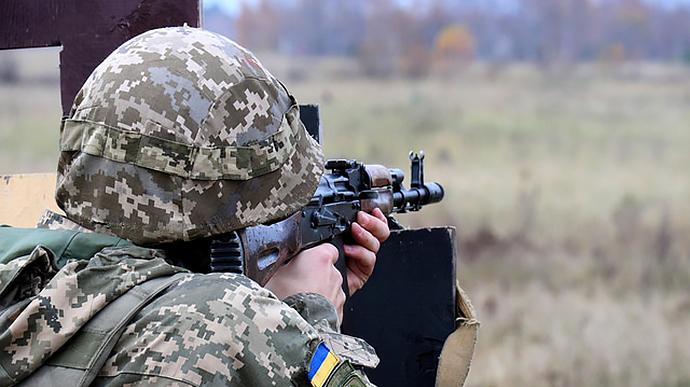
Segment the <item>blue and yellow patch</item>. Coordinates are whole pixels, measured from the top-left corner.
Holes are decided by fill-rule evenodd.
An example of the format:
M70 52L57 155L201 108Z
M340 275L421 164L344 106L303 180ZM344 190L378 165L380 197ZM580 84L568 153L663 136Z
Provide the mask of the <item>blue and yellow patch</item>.
M322 342L317 347L311 360L309 368L308 377L313 387L323 387L332 373L340 362L339 358L329 350L329 348Z

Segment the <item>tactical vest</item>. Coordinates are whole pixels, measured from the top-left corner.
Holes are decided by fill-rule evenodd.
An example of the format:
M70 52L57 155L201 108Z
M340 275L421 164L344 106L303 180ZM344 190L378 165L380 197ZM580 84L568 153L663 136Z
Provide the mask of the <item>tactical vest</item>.
M88 233L70 230L59 230L24 228L18 228L0 225L0 263L7 263L14 259L31 254L36 246L40 245L50 250L55 256L55 263L58 268L63 267L67 261L72 259L81 260L87 260L106 247L130 246L132 242L113 236L95 233Z
M20 382L18 386L41 386L52 385L57 381L64 386L88 386L93 382L121 335L129 320L150 301L178 280L185 274L181 273L173 276L154 278L131 289L113 301L93 318L39 368L27 378ZM39 245L53 252L55 266L62 267L68 260L75 259L87 260L104 248L131 245L128 241L115 237L101 234L64 230L31 229L0 226L0 263L7 263L14 259L29 255ZM0 367L0 373L5 371Z
M56 381L65 386L89 386L97 376L124 330L129 320L149 302L182 277L185 273L180 273L173 276L156 278L145 282L133 288L112 302L92 319L40 367L27 378L20 382L17 386L44 386L51 385Z

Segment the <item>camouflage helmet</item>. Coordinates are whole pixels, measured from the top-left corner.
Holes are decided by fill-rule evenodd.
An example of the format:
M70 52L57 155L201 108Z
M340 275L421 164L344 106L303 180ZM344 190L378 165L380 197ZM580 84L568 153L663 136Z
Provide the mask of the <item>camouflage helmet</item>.
M298 104L283 85L264 68L250 52L225 37L195 28L177 27L149 31L123 44L102 62L85 82L61 128L56 201L69 218L87 228L116 235L142 245L190 240L225 233L247 226L279 219L298 211L313 195L323 170L323 157L320 147L307 133L299 118Z

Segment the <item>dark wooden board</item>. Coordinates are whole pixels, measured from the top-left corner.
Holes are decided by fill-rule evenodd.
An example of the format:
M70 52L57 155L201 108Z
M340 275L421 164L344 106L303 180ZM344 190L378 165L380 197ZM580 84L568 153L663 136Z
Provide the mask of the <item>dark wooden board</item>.
M0 5L0 49L4 49L63 46L60 56L61 80L61 97L63 113L68 114L75 96L90 73L107 55L124 42L137 35L150 29L187 24L196 27L200 26L200 0L1 0Z
M374 273L362 290L354 295L346 304L342 329L346 333L363 338L373 346L382 360L377 369L366 372L377 386L434 386L438 360L443 344L448 336L455 328L455 291L456 281L455 230L452 226L411 230L393 231L390 238L383 244L377 256L377 262Z
M300 117L302 122L307 130L307 132L323 146L323 137L322 128L320 120L319 110L319 106L315 104L307 104L305 105L300 105Z

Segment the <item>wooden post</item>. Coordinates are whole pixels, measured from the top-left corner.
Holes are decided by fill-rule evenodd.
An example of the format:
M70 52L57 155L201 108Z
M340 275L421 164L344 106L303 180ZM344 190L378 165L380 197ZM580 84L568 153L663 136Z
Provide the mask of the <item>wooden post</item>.
M131 38L150 29L187 24L194 27L200 26L201 17L200 0L1 0L0 5L0 49L30 48L56 46L63 46L60 56L61 82L61 98L63 114L68 115L74 98L88 76L99 63L111 52L120 45Z

